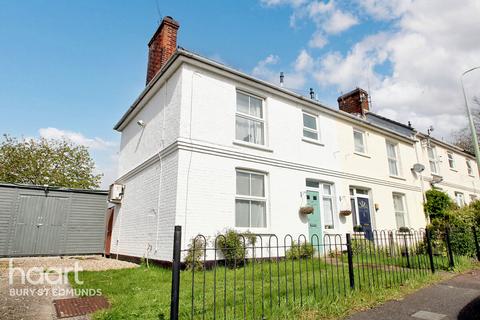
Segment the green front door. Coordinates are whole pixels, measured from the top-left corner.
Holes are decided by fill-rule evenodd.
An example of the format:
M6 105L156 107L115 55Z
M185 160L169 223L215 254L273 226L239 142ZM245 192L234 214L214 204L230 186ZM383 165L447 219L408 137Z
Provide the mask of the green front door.
M314 212L308 215L309 231L309 240L313 245L317 245L317 237L321 244L322 241L322 228L320 214L320 207L319 192L315 191L307 191L306 195L307 201L307 205L314 208Z

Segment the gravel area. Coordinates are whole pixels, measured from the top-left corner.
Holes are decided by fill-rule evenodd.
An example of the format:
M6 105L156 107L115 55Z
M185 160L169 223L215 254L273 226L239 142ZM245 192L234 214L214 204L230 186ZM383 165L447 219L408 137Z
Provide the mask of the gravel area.
M128 262L104 258L100 256L65 256L61 257L44 257L12 258L12 267L17 268L10 278L9 271L10 259L6 258L0 259L0 319L25 319L46 320L57 319L52 301L56 299L70 298L74 296L68 281L64 281L65 279L62 274L58 274L55 270L65 270L65 268L73 269L76 263L80 270L87 271L102 271L107 270L138 267L138 265ZM19 268L25 273L29 272L30 280L34 283L30 283L22 277L22 273ZM69 318L71 320L81 320L88 319L88 315L83 317ZM47 277L51 282L44 281Z
M136 264L119 260L105 258L99 255L93 255L89 256L72 256L50 257L39 257L13 258L13 267L17 267L25 269L36 267L42 268L46 271L53 268L63 268L67 267L74 268L76 261L80 265L83 271L99 271L115 269L134 268L139 266ZM0 273L4 270L8 269L10 258L0 258Z

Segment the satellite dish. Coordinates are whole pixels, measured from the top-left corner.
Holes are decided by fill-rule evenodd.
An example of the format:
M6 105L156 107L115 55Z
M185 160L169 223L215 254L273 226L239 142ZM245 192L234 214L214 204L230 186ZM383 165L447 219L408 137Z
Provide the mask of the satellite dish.
M424 171L425 170L425 166L423 164L417 163L415 165L414 163L412 170L417 173L420 173Z

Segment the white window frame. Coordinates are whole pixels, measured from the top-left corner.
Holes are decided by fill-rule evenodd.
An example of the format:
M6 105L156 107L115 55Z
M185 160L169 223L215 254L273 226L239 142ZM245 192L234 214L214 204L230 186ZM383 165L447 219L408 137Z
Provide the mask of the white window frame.
M431 174L438 175L440 174L439 170L438 159L437 155L436 148L435 146L427 146L427 155L429 162L429 166ZM431 149L432 150L433 158L431 157L429 153L429 149ZM435 170L432 170L432 164L434 169L435 167Z
M448 164L450 169L455 170L455 161L453 152L447 151L447 158Z
M402 175L401 165L399 147L399 143L393 141L387 140L386 139L387 157L389 175L395 177L401 177ZM395 153L395 158L390 157L388 153L388 145L392 145L394 149ZM397 170L397 174L390 172L390 161L391 161L395 162L396 170Z
M352 134L354 145L354 153L360 154L362 155L366 155L368 151L366 137L366 133L364 130L356 129L358 128L353 128L353 134ZM355 133L359 133L362 135L363 147L363 153L362 151L358 151L356 150L355 139Z
M311 140L316 142L320 142L321 140L321 136L320 123L318 115L313 114L309 112L302 110L302 135L303 139ZM315 119L316 130L305 126L303 120L304 115L310 116L311 117ZM304 131L306 131L317 134L317 139L305 136Z
M392 192L392 199L395 216L395 222L398 230L401 227L408 227L408 220L409 222L407 203L405 194L396 192ZM395 208L395 197L400 197L402 202L403 207L403 211L398 210L398 208ZM399 213L402 214L403 218L404 226L400 226L398 225L397 216Z
M466 160L467 171L468 175L473 176L473 169L471 160L467 159Z
M268 205L267 192L267 173L259 171L244 169L237 168L235 171L235 198L234 221L234 225L236 229L243 230L266 230L269 225ZM237 200L255 201L264 202L265 208L265 227L251 227L251 202L249 205L249 217L250 225L247 227L240 227L236 225L236 214L237 216L236 208L236 204ZM237 172L259 175L263 176L263 180L264 196L262 197L255 196L249 195L241 195L237 194ZM250 191L251 189L251 177L250 180Z
M336 195L335 187L334 183L326 181L321 181L313 179L307 179L307 182L311 182L318 183L318 187L309 186L305 187L309 190L315 191L319 193L319 200L320 216L323 230L331 230L335 229L335 225L337 224L335 212L336 212L337 205L335 201L336 199L335 193ZM330 199L332 204L332 215L331 219L332 221L332 225L326 225L325 222L324 201L326 198ZM323 189L324 185L330 186L331 194L329 195L325 194Z
M456 191L454 193L455 197L455 201L458 206L460 207L464 207L466 204L465 200L465 196L464 193Z
M235 141L239 142L242 144L250 144L253 146L266 146L267 136L266 124L265 99L261 97L242 90L237 89L235 93ZM237 132L236 121L238 117L252 121L258 122L262 124L263 128L263 143L257 143L250 141L246 141L237 139ZM261 101L261 108L262 118L261 118L248 114L238 111L238 106L237 97L238 93L248 96L248 97L252 97Z

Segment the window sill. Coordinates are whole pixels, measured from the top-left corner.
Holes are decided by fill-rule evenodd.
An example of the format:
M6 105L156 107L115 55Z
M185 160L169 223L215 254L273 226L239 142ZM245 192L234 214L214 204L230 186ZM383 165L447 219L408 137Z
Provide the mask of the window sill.
M361 156L366 158L370 158L372 157L367 154L358 152L354 152L355 155Z
M441 175L437 173L432 173L430 174L434 177L437 177L442 178L442 175Z
M250 227L252 228L244 227L234 227L234 231L235 230L240 233L245 233L250 232L259 235L268 235L270 234L268 228L269 227Z
M236 140L232 142L235 145L247 147L263 151L269 152L273 152L273 150L264 146L255 144L242 141Z
M321 141L307 138L306 137L302 137L302 141L313 144L321 146L325 146L324 145Z
M397 179L399 180L406 181L406 179L404 177L391 175L389 177L393 179Z
M458 170L454 168L449 168L450 170L454 172L458 172Z
M468 174L469 177L475 178L476 177L472 174Z

